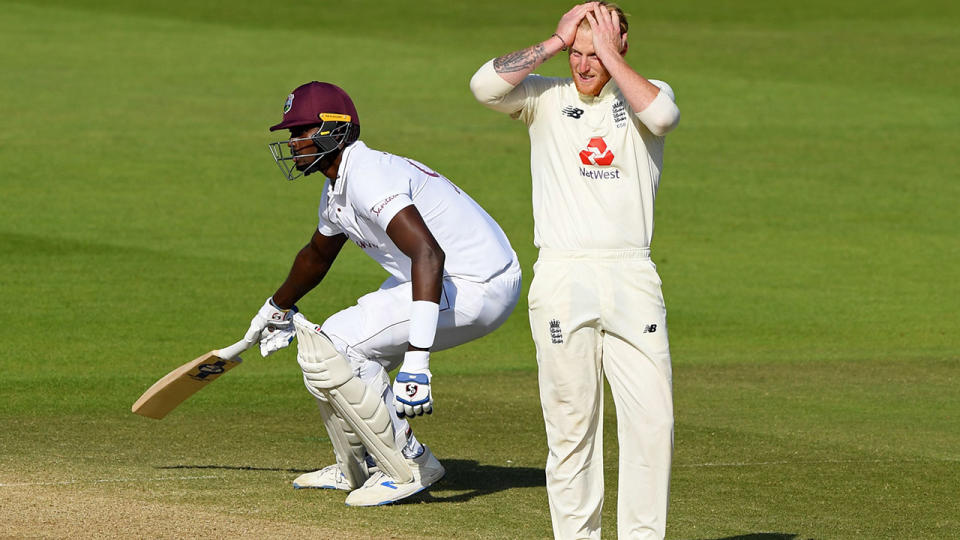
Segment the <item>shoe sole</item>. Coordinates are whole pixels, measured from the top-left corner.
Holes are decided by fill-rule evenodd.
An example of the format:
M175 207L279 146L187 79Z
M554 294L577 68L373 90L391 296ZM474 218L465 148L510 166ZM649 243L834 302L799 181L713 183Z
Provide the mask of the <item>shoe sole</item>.
M327 485L319 486L301 485L294 483L293 488L298 490L301 489L320 489L333 490L346 491L350 491L349 489L339 488L339 487Z
M370 507L387 505L395 503L399 501L407 499L417 494L422 492L431 487L441 480L445 475L445 469L439 476L428 484L408 494L392 499L370 504L355 504L345 503L346 506L355 507Z

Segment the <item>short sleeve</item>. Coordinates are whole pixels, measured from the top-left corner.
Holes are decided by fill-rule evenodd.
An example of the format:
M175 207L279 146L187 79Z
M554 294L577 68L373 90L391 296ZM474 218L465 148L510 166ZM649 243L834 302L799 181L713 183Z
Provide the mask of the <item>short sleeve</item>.
M351 178L347 188L349 193L348 199L357 214L376 224L385 231L387 226L396 214L405 207L413 204L409 178L402 168L391 168L382 161L378 161L362 167L351 173Z

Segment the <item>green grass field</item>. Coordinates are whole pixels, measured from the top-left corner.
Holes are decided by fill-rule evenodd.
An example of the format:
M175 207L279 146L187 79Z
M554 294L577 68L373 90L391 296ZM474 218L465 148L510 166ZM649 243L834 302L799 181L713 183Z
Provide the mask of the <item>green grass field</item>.
M504 226L522 260L528 285L533 261L527 134L521 125L476 104L466 84L483 61L548 37L568 5L561 2L320 2L52 0L0 1L0 344L0 537L193 537L548 538L551 534L543 475L546 451L525 301L501 330L486 338L434 357L437 414L413 424L449 470L441 484L406 504L370 509L345 508L342 493L293 491L292 477L330 462L333 452L290 349L263 360L257 354L160 422L132 415L128 408L145 388L176 365L240 338L257 307L279 284L315 225L320 180L283 181L266 148L286 94L302 82L327 79L349 90L358 107L367 144L426 162L465 188ZM960 6L943 1L741 2L622 3L631 17L629 61L642 74L672 83L683 117L668 141L653 250L667 299L674 366L676 433L668 537L682 539L959 538L960 534L960 205ZM326 281L299 305L315 321L349 305L386 276L358 250L347 248ZM610 401L605 424L607 483L603 536L615 538L617 435ZM561 76L567 64L557 57L540 72Z

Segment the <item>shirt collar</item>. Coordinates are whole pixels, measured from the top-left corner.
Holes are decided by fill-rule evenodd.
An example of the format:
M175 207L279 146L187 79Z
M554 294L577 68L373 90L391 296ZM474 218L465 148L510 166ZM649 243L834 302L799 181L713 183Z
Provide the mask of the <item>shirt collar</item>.
M608 100L611 96L615 96L619 90L619 89L612 77L604 86L601 90L600 94L596 96L585 95L580 93L577 91L580 100L587 104L591 104L601 102ZM575 84L573 88L576 88Z
M367 149L366 145L361 140L357 140L349 146L343 150L340 164L338 168L337 177L333 187L330 191L332 195L342 195L345 191L345 186L347 179L347 173L351 163L351 158L356 149L360 148Z

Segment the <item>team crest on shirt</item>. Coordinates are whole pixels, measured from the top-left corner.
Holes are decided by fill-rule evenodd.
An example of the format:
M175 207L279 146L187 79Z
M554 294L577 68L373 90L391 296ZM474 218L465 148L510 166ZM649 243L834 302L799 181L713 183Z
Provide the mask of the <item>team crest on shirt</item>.
M624 104L622 100L618 100L613 103L612 108L612 116L617 128L622 128L626 126L626 109Z

